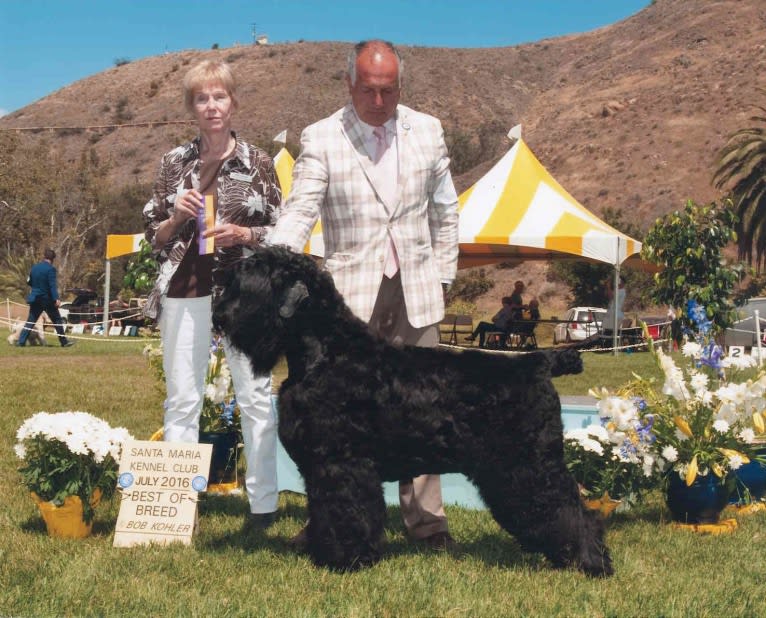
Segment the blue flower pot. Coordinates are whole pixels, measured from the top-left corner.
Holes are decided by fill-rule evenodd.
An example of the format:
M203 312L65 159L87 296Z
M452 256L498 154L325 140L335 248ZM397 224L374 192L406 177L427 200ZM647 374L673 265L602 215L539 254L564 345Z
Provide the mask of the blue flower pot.
M752 461L743 465L733 473L736 480L736 488L731 498L731 503L744 503L749 492L750 501L757 501L763 498L766 493L766 466L756 461Z
M719 477L711 473L706 476L698 476L690 487L680 478L676 472L671 472L667 489L666 501L673 521L692 524L713 524L719 521L721 512L728 502L729 492Z
M236 480L236 472L238 449L238 432L219 433L199 431L199 442L212 445L211 467L208 480L209 484L220 484L232 482Z

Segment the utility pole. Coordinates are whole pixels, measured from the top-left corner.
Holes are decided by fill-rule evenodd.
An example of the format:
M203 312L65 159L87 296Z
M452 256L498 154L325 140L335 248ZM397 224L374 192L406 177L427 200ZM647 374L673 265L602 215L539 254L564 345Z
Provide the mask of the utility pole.
M257 44L257 32L256 23L251 23L252 40L252 44L255 45Z

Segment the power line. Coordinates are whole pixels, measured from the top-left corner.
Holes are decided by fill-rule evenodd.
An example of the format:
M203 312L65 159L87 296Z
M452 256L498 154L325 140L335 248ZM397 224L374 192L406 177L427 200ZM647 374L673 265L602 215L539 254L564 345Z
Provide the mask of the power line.
M72 126L54 126L32 127L0 127L0 132L18 132L27 131L32 132L51 131L93 131L97 130L146 127L150 128L161 125L183 125L194 124L196 120L176 120L174 121L150 121L146 122L102 125Z

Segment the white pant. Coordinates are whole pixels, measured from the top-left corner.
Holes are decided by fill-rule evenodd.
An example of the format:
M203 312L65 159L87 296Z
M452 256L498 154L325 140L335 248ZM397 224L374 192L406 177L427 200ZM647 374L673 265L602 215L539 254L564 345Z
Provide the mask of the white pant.
M199 442L199 422L204 396L205 378L209 359L211 339L211 296L187 299L163 298L160 322L163 350L163 361L167 390L164 419L164 441ZM224 347L240 411L246 464L245 485L252 513L270 513L277 510L278 493L276 463L277 428L271 405L271 375L253 375L249 360L245 355L234 349L224 339Z

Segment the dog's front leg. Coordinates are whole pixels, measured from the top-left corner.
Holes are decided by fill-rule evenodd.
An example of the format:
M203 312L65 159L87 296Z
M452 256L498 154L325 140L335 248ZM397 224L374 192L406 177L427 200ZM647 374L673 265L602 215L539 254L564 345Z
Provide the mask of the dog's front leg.
M309 519L307 533L309 553L315 564L341 570L354 570L372 565L379 560L382 548L385 517L385 502L380 478L372 462L366 459L327 461L313 467L305 479L308 499Z

